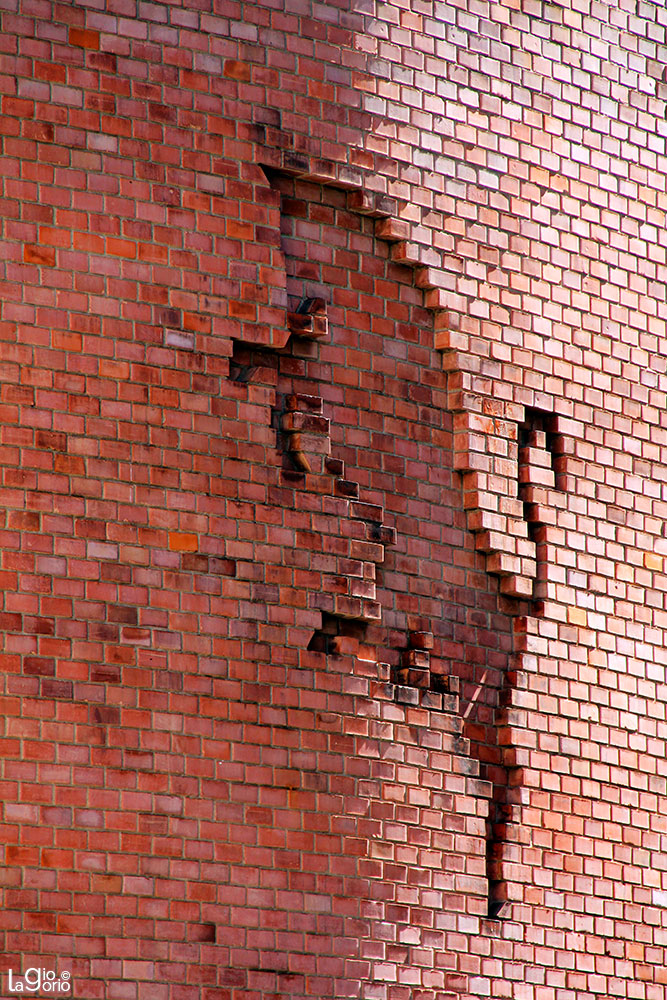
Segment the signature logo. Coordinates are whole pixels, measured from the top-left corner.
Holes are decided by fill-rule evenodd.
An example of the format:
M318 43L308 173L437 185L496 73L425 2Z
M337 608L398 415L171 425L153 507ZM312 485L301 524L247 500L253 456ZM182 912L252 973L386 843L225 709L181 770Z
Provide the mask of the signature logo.
M71 994L71 974L67 971L62 972L58 978L55 971L41 968L29 968L18 978L11 968L8 972L8 989L10 993L36 993L41 992L55 994Z

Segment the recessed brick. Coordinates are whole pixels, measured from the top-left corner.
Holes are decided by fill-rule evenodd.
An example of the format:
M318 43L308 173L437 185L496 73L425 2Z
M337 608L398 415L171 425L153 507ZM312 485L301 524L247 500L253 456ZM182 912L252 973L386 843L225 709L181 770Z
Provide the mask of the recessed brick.
M173 532L169 532L169 547L172 551L195 552L198 548L198 539L197 535L189 533Z

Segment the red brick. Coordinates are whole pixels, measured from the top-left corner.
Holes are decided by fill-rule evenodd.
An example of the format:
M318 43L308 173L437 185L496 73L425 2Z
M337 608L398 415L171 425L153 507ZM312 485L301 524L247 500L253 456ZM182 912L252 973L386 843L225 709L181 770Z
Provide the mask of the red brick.
M100 32L95 30L89 30L77 28L70 26L68 34L69 45L77 46L93 50L100 50Z
M240 61L227 59L224 63L223 72L226 77L246 82L251 79L251 69L249 65Z
M55 249L51 247L34 246L24 245L23 252L23 258L25 262L47 266L55 266Z

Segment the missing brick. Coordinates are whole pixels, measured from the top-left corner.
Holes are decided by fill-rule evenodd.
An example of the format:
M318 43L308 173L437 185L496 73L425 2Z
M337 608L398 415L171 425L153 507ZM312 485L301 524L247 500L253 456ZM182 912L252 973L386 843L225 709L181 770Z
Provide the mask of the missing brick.
M328 335L328 323L325 300L320 297L312 297L308 296L300 299L295 310L287 313L287 324L291 334L296 337L300 337L309 340L324 340Z
M566 455L563 435L559 432L557 415L548 411L526 407L524 423L519 426L519 450L520 484L541 485L560 490L564 490L565 463Z
M343 655L355 652L357 647L365 638L367 627L366 623L344 618L329 614L323 612L321 628L315 631L307 647L309 651L321 652L327 655Z
M248 344L234 339L232 356L230 360L229 380L242 384L270 381L274 385L279 367L279 357L275 350L257 345Z
M395 687L395 697L397 701L404 702L409 701L413 694L419 702L430 708L458 714L460 706L460 680L457 676L445 671L443 662L438 658L432 656L435 641L433 632L421 628L408 631L406 648L400 649L400 662L393 667L391 679Z

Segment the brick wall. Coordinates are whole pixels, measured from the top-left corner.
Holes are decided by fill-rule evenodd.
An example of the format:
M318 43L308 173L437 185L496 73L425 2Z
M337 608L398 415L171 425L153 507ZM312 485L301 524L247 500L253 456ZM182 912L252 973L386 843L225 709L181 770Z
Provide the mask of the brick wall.
M276 3L5 0L0 3L0 510L2 991L29 967L71 973L72 996L124 1000L268 1000L274 998L585 1000L612 997L664 1000L667 923L665 649L667 318L665 229L667 16L660 5L630 0Z

